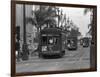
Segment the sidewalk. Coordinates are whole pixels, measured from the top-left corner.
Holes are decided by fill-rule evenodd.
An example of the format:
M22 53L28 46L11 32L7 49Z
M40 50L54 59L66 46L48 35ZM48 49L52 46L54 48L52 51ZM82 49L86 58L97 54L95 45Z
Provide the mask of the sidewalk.
M27 63L33 62L38 59L38 55L34 55L34 56L29 55L29 60L22 61L24 60L20 59L20 61L16 61L16 64Z

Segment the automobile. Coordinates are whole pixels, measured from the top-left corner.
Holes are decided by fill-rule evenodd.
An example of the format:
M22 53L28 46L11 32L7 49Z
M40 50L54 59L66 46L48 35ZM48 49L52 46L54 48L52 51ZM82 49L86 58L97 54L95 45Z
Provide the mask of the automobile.
M83 40L83 45L82 43L83 47L88 47L89 45L89 38L87 37L85 37L81 40Z

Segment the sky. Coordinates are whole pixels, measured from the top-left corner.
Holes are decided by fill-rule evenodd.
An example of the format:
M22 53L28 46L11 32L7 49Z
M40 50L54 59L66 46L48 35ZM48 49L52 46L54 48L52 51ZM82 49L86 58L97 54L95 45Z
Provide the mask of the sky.
M60 7L58 8L62 9L64 14L66 14L67 19L69 16L69 19L73 21L73 22L79 29L79 30L84 37L89 30L88 25L89 23L90 25L90 15L91 13L90 12L85 15L84 13L84 9L86 8L80 8L66 7Z

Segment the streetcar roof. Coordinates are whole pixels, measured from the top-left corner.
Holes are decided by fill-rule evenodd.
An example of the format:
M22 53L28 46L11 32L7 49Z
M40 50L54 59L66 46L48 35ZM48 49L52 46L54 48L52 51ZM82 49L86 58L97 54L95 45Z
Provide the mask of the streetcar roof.
M78 38L75 36L70 36L66 37L70 39L71 38Z
M54 34L58 34L62 32L62 30L58 28L46 28L42 30L41 29L41 33L47 34L50 33Z
M60 36L56 34L57 35L49 34L43 34L40 36Z

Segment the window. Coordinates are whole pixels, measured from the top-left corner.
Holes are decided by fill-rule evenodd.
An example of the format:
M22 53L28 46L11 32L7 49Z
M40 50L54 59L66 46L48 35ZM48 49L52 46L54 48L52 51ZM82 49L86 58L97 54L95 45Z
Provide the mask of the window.
M47 36L42 36L42 44L47 44Z
M58 43L58 37L54 37L56 36L52 37L48 37L48 44L54 45Z

